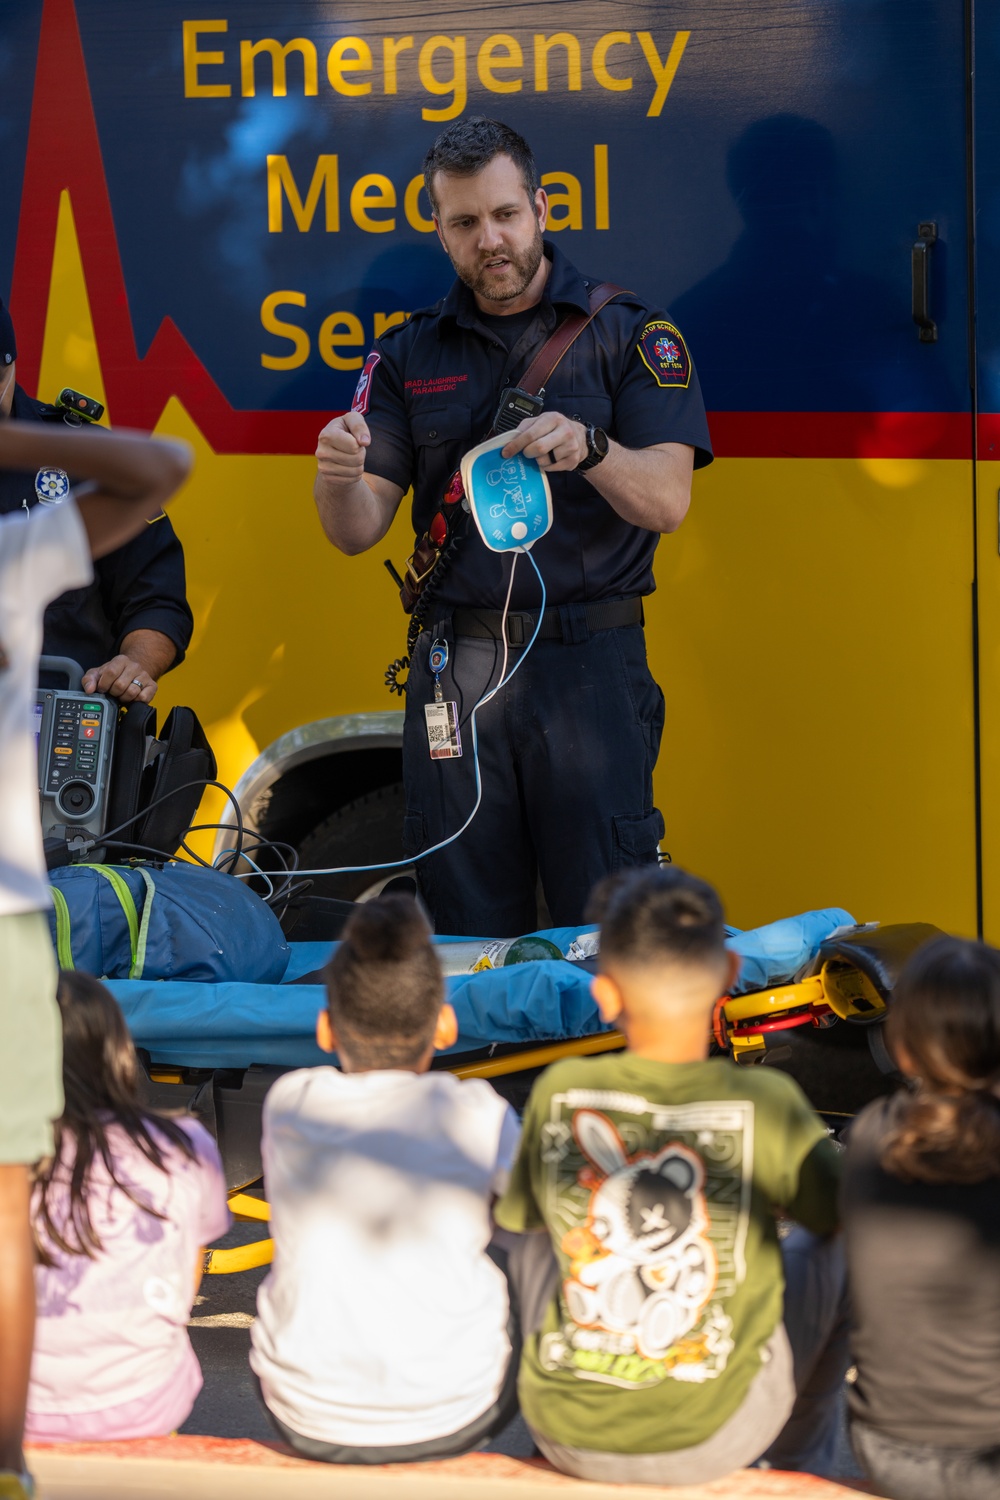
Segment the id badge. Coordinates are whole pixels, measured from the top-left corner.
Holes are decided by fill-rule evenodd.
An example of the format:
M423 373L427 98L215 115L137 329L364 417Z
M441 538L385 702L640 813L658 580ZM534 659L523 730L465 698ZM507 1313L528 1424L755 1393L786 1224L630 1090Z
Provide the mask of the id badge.
M442 701L425 704L425 713L429 751L431 759L460 758L462 753L457 703L453 701Z

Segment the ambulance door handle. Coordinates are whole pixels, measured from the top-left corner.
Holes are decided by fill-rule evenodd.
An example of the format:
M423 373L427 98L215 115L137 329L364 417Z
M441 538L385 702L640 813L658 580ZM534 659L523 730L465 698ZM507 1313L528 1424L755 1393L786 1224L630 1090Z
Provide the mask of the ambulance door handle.
M912 318L918 329L918 337L921 342L936 342L938 337L937 326L930 313L930 279L931 249L937 239L937 222L926 221L918 224L918 240L913 244L911 257L912 277Z

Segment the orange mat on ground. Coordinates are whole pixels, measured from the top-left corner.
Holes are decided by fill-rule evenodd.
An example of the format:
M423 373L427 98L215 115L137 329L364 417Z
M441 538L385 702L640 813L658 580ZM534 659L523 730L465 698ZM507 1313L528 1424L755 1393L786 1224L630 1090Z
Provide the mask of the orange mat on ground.
M526 1460L481 1452L438 1462L365 1468L320 1465L300 1459L282 1446L237 1439L177 1436L166 1438L95 1444L37 1445L28 1450L29 1465L38 1477L43 1500L97 1500L97 1496L139 1500L176 1493L190 1500L275 1496L276 1470L281 1470L280 1491L283 1498L336 1492L339 1500L375 1500L403 1489L489 1500L514 1493L522 1500L561 1492L565 1499L607 1492L623 1498L670 1496L672 1500L846 1500L859 1492L874 1493L858 1481L832 1482L808 1475L747 1469L707 1485L669 1489L651 1486L607 1486L585 1483L559 1474L542 1459Z

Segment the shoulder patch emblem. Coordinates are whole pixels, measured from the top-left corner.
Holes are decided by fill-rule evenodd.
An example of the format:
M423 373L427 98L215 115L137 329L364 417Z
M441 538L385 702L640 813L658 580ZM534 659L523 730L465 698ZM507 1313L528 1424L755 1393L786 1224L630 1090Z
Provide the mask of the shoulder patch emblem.
M381 358L380 354L376 351L372 351L367 357L358 382L352 402L351 410L365 416L368 411L372 381L375 370Z
M687 388L690 380L691 362L683 337L674 325L661 319L646 324L637 347L641 357L661 387L672 387Z
M35 487L36 495L40 503L56 505L65 499L70 489L70 482L67 472L57 468L44 468L37 472L35 478Z

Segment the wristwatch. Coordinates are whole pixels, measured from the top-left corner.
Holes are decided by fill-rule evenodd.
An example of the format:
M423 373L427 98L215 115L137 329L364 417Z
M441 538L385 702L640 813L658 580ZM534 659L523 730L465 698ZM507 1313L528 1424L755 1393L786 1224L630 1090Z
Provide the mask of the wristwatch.
M572 419L580 422L586 427L587 457L576 466L575 472L583 473L597 466L607 456L609 449L609 440L605 431L591 423L585 422L583 418L576 416Z

